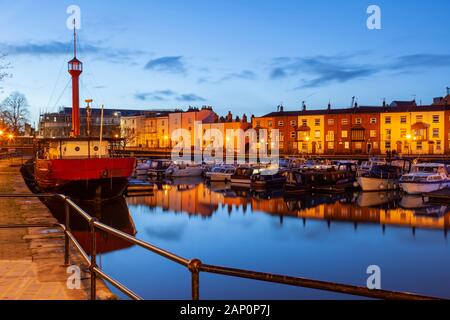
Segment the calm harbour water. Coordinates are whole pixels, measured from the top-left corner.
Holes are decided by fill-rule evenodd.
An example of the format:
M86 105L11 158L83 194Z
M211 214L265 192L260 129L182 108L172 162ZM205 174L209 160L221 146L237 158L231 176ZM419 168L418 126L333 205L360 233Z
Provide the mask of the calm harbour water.
M450 224L450 209L444 206L423 207L421 198L401 195L395 192L385 193L353 193L341 195L302 195L288 198L281 190L256 195L244 190L232 190L223 185L208 186L197 180L185 180L156 185L153 195L127 198L128 210L124 201L97 208L102 213L103 221L155 245L187 258L198 258L207 263L365 286L367 277L366 270L369 265L381 266L383 289L405 291L450 298L450 250L446 231ZM103 235L98 246L102 252L98 262L106 272L146 299L191 299L190 274L186 269L149 252ZM355 297L340 294L205 274L200 275L200 295L202 299L346 299ZM80 242L89 241L82 232L78 236ZM91 213L96 210L87 208Z

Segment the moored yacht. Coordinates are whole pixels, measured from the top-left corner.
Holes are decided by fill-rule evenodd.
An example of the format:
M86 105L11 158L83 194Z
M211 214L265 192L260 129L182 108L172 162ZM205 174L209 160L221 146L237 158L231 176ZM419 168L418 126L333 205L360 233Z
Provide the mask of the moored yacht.
M435 163L421 163L413 166L411 173L403 175L400 179L400 185L403 190L404 191L409 194L421 194L435 191L443 189L450 186L450 179L449 174L447 168L445 164Z
M390 190L394 190L399 188L399 180L402 175L410 171L410 162L406 161L397 161L390 164L372 166L370 170L366 172L360 172L357 178L357 182L363 191L375 191Z
M256 167L246 166L242 166L237 168L235 173L231 177L231 185L237 187L245 187L250 188L251 184L251 178L254 174L258 174L260 171L260 169Z
M237 169L233 166L219 166L221 167L216 167L212 169L212 171L206 173L206 179L212 182L229 182L231 181L231 177L235 174L236 170Z
M203 173L203 167L200 165L198 165L186 162L174 162L166 171L165 173L166 177L198 177L202 175Z

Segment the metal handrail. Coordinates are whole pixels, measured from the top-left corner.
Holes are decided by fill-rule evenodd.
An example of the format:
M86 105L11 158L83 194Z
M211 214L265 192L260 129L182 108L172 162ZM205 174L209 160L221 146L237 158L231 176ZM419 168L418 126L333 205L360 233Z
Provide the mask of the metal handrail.
M64 264L68 266L70 258L69 251L71 242L88 265L90 272L90 300L96 300L96 281L97 277L105 280L129 297L135 300L142 300L141 297L107 274L97 265L96 234L97 230L102 231L150 251L160 256L186 267L191 273L192 300L199 300L200 296L199 276L201 272L241 278L313 289L378 299L397 300L443 300L439 298L411 293L372 289L364 287L282 275L204 264L198 259L189 260L150 244L100 222L88 214L67 196L58 194L0 194L0 198L56 198L62 200L65 204L66 224L22 224L0 225L0 229L9 228L44 227L59 227L64 231L65 239ZM70 207L89 223L91 234L91 257L87 254L70 231Z

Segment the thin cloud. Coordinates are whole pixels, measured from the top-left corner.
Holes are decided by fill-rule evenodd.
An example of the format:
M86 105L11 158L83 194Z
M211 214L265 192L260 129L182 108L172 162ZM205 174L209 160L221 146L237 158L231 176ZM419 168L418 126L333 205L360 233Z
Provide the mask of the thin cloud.
M174 100L184 102L196 102L207 101L202 97L193 93L185 94L179 94L169 89L164 90L159 90L148 92L138 92L134 94L134 99L141 101L165 101Z
M176 98L177 101L188 102L196 102L207 101L204 98L195 94L182 94Z
M173 96L177 94L176 93L169 89L165 89L167 90L160 90L149 92L139 92L134 95L136 100L145 101L164 101L168 100L168 98Z
M420 54L399 56L390 61L379 64L364 64L353 62L358 54L352 55L323 56L305 57L280 57L273 59L269 76L271 80L277 80L292 77L301 77L301 84L295 89L312 88L321 87L333 83L343 83L354 80L369 77L385 71L390 72L416 72L414 71L450 66L450 55L444 54Z
M0 43L0 51L5 52L13 56L27 55L28 56L48 56L67 55L71 53L73 49L73 42L50 41L37 43L35 42L13 43ZM125 49L112 48L84 42L78 49L80 54L84 54L95 55L104 59L116 62L125 62L135 55L142 54L142 51Z
M182 56L166 56L155 59L151 60L145 65L145 69L155 71L173 73L186 73L186 68Z
M243 70L240 72L231 73L227 75L220 80L221 82L235 79L248 80L254 80L258 77L256 75L253 71L247 70Z

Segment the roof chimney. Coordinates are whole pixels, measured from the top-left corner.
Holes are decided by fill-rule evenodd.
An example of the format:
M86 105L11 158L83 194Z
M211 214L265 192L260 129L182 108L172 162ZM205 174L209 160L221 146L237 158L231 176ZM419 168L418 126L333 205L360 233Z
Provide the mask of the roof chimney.
M446 87L447 95L448 97L450 94L450 87Z
M384 97L383 102L383 107L386 107L386 100Z
M233 116L231 112L232 111L229 111L227 116L226 119L228 122L232 122L233 120Z
M351 106L353 109L355 101L356 97L354 96L353 95L352 100Z
M331 109L331 101L329 101L327 108L328 111L332 110Z
M242 122L245 123L249 122L248 121L246 114L244 114L242 118Z
M305 101L302 101L302 111L305 112L307 107L306 108L306 104Z
M280 105L279 109L280 107L280 112L284 112L284 107L285 106L281 105Z

